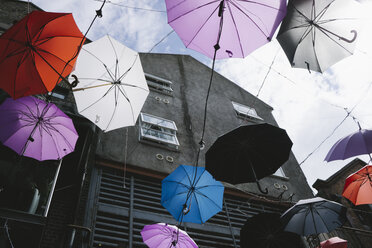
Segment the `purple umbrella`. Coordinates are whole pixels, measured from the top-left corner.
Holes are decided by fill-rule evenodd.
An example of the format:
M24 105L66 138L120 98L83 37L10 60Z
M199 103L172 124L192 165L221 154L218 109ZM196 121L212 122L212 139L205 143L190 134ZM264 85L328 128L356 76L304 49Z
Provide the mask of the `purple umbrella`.
M0 113L2 117L0 120L0 140L4 145L9 147L19 154L36 159L40 161L47 160L58 160L73 151L78 137L78 135L74 127L72 120L55 105L51 103L47 103L34 97L29 96L14 100L10 98L6 99L0 107Z
M236 0L166 0L168 22L182 40L185 46L206 55L211 58L221 59L232 57L238 57L243 58L259 47L269 42L272 38L275 31L286 14L286 0L260 0L256 1ZM218 50L217 54L214 53Z
M171 247L180 248L196 248L198 247L192 238L190 238L188 234L184 231L175 226L164 223L159 223L157 224L147 225L141 230L141 235L145 244L150 248L173 248Z
M351 157L359 155L368 154L371 160L372 146L372 130L362 129L359 124L359 130L337 141L332 147L326 156L325 161L343 160Z

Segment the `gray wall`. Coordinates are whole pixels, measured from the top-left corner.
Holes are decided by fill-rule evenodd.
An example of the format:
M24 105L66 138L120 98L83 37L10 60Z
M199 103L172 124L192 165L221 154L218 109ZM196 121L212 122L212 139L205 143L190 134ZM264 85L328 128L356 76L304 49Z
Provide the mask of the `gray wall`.
M128 128L127 163L133 165L163 172L170 173L180 164L194 165L202 130L205 99L211 72L209 68L188 55L156 54L140 54L144 72L172 81L173 85L173 96L168 96L151 91L143 108L142 112L172 120L176 123L178 129L177 136L180 144L179 151L174 151L154 145L145 144L138 141L139 134L138 125ZM206 148L201 152L199 164L204 166L204 154L218 137L242 124L242 119L238 118L231 103L233 101L255 108L259 116L263 118L268 124L277 125L272 113L272 108L243 89L217 73L215 73L208 104L208 110L205 136ZM283 199L288 198L290 194L295 193L293 200L312 197L312 192L293 154L283 168L287 178L283 178L272 176L261 180L263 186L268 187L271 195L276 196L283 192L283 188L277 190L273 185L278 182L280 186L285 185L289 188L283 195ZM125 128L105 133L101 133L97 151L97 155L102 158L119 162L124 162L126 132ZM255 184L249 183L237 187L250 192L259 193ZM165 157L170 156L174 158L173 164L165 160L158 160L155 154L161 154ZM156 96L169 100L169 104L156 100Z

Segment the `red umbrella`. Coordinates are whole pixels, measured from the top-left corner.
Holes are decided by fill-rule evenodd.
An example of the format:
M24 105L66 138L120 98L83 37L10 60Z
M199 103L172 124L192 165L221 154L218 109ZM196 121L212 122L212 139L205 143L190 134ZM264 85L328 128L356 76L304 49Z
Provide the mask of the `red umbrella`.
M348 199L355 205L368 204L372 204L372 165L367 165L355 173L346 178L344 187L343 192L343 196Z
M333 237L329 239L321 242L320 245L321 248L347 248L347 240L344 240L338 237Z
M25 96L50 92L61 79L61 77L66 77L72 70L78 53L84 37L76 25L71 13L57 13L34 11L15 24L0 37L0 74L2 78L0 82L0 87L15 99Z

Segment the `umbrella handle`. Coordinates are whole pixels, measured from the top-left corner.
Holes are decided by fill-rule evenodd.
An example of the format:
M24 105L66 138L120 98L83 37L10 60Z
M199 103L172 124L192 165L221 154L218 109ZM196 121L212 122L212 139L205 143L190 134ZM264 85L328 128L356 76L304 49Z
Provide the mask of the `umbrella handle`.
M259 185L259 181L257 179L256 183L259 190L262 194L268 194L268 190L266 187L265 190L262 189L260 183Z

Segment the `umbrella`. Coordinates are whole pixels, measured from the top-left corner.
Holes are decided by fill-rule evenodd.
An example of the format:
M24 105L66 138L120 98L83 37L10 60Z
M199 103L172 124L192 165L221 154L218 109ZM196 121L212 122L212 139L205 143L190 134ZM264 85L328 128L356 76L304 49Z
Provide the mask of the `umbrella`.
M204 223L205 222L214 215L222 210L222 204L224 188L221 182L217 181L202 167L197 167L185 165L181 165L162 181L162 192L161 203L171 214L177 221L182 222Z
M348 199L355 205L368 204L372 204L372 165L367 165L355 173L350 175L346 178L344 187L343 192L343 196Z
M285 130L265 123L261 124L241 126L219 137L206 153L206 167L214 176L218 180L234 184L250 182L257 182L258 186L262 193L268 193L262 191L257 181L276 172L281 165L288 160L292 145L292 143Z
M280 220L280 215L273 213L260 213L248 219L247 220L244 225L240 232L240 242L241 248L248 248L252 247L259 248L296 248L301 247L301 239L299 235L290 232L286 232L282 230L282 224Z
M321 248L347 248L347 240L342 239L338 237L333 237L329 239L321 242L320 245Z
M358 11L359 4L352 0L291 0L288 4L288 12L286 17L284 18L280 29L277 38L293 67L302 68L322 72L337 62L346 57L352 55L355 46L358 30L359 19L360 17Z
M122 127L135 125L138 116L149 92L143 71L138 53L128 48L109 36L105 36L98 40L83 46L82 50L77 61L76 68L74 72L80 82L77 88L72 91L74 95L79 113L94 123L104 131L108 131Z
M164 223L156 223L158 224L147 225L142 229L141 234L143 240L146 245L150 248L173 248L171 247L180 248L197 248L198 246L190 236L184 231L175 226Z
M76 25L72 15L67 13L55 13L39 11L34 11L15 24L0 37L0 73L2 76L0 83L0 87L15 99L19 97L50 92L60 80L67 76L71 71L75 63L76 57L80 49L80 45L84 37Z
M287 231L296 233L303 236L322 233L328 233L339 227L343 225L346 220L346 208L342 205L338 203L324 199L320 197L316 197L308 199L301 200L292 207L285 212L281 217L282 222L284 225L284 230Z
M175 31L181 39L185 46L201 53L211 58L215 58L220 59L232 57L238 57L243 58L259 47L269 42L273 36L275 31L286 13L286 1L282 0L274 1L267 0L255 1L247 1L225 0L218 1L212 0L166 0L167 15L169 24Z
M370 153L372 153L372 130L362 129L358 123L359 127L358 131L351 134L338 140L332 147L326 156L325 161L343 160L351 157L359 155L368 154L371 159Z
M16 99L8 98L0 105L0 113L3 117L0 120L0 140L4 145L9 147L19 154L36 159L40 161L47 160L55 160L60 159L74 150L78 135L74 127L72 120L52 103L48 103L31 96Z

